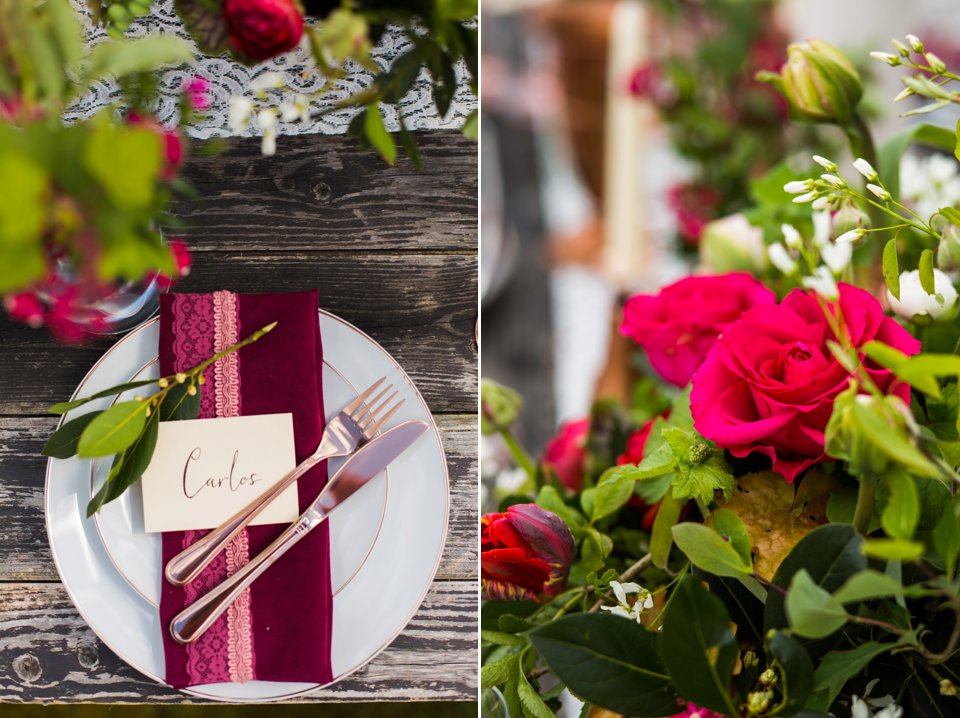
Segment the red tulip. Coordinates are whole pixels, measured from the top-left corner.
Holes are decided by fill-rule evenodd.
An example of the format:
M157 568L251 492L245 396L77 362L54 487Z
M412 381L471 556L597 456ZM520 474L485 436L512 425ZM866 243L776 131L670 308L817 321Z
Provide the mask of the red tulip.
M569 529L559 517L533 504L511 505L506 512L486 514L481 519L481 580L484 597L490 600L541 600L554 596L563 589L576 547Z

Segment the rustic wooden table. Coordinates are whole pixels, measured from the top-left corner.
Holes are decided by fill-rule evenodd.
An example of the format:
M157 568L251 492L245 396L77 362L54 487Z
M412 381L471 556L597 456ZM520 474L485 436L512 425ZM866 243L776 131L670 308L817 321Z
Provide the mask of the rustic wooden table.
M419 173L406 161L391 169L370 152L359 152L350 137L313 136L281 137L276 158L260 157L258 140L232 140L222 156L191 159L186 172L201 196L176 208L194 257L192 273L177 288L183 291L233 290L246 292L320 289L322 306L366 331L399 361L423 393L441 429L451 478L451 512L446 548L433 586L416 616L392 645L366 667L331 688L306 696L305 701L472 700L476 698L477 525L476 466L477 144L452 132L435 131L419 134L426 167ZM50 554L44 523L44 459L38 452L57 421L45 409L68 396L112 340L76 347L57 346L44 334L0 318L0 702L190 702L186 696L141 676L104 646L80 618L62 587Z

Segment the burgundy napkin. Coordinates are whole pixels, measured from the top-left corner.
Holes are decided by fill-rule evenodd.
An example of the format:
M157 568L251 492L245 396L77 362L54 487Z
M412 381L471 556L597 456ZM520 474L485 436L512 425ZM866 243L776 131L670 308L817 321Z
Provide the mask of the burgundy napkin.
M170 638L168 627L173 616L252 559L283 530L285 525L250 526L194 581L180 589L162 579L160 614L168 684L178 688L211 683L256 680L323 683L331 681L332 592L330 579L328 523L314 529L262 576L194 643L184 646ZM280 322L274 330L255 343L223 358L206 370L199 418L291 412L293 419L297 463L309 456L320 441L324 425L322 390L322 348L318 323L316 291L284 294L245 295L222 291L211 294L168 294L161 297L159 353L160 371L165 375L185 370L274 321ZM301 512L314 499L327 480L325 461L297 481ZM164 564L206 531L165 532L162 537Z

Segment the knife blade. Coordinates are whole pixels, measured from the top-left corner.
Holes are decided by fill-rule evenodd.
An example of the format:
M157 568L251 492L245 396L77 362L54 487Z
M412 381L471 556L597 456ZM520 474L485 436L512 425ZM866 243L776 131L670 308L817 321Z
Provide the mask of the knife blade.
M428 425L421 421L406 421L382 433L365 444L346 460L300 517L258 555L233 575L175 616L171 621L169 629L174 640L183 644L191 643L203 634L242 592L294 545L314 528L328 518L331 512L377 475L427 431Z

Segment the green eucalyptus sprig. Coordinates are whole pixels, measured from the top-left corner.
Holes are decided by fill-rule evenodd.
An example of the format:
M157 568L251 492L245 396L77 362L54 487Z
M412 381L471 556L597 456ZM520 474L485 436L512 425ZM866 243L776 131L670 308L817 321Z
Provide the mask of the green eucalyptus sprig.
M84 414L65 423L49 438L41 453L46 456L61 459L77 456L90 459L115 455L107 480L87 506L87 517L92 516L105 504L117 498L140 478L152 459L158 436L159 422L196 418L199 412L205 370L219 359L257 341L276 327L277 322L273 322L226 349L215 354L189 370L154 380L141 380L118 385L86 397L56 404L48 410L55 414L64 414L97 399L120 394L134 389L156 385L157 391L149 396L136 396L134 400L115 403L107 409Z

